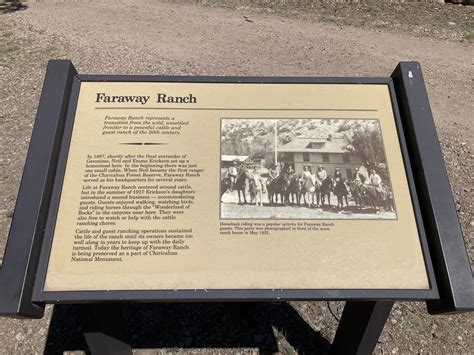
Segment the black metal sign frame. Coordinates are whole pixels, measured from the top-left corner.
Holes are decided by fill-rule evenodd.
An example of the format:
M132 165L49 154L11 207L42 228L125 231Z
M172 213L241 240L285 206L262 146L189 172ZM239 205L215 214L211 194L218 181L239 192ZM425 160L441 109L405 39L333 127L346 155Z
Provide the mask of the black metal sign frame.
M70 61L50 61L26 163L0 277L0 314L29 317L41 317L43 303L72 303L118 301L271 301L302 300L360 300L369 301L428 300L430 312L464 311L474 309L472 277L441 152L439 146L419 63L400 63L391 78L316 78L282 77L183 77L78 75ZM59 202L80 85L83 81L110 82L195 82L218 83L315 83L388 85L390 92L395 119L420 238L430 288L425 290L393 289L357 289L215 290L147 290L45 292L43 288Z

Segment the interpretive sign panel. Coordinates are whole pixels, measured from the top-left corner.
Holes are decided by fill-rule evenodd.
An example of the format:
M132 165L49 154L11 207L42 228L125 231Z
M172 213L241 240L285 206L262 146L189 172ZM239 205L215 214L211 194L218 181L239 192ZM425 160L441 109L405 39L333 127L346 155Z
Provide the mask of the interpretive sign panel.
M206 77L81 75L68 60L53 60L49 62L0 273L0 315L42 318L45 303L83 303L151 301L241 301L348 300L335 344L364 343L371 352L394 300L426 300L430 314L472 311L472 275L419 63L400 63L389 78L272 77Z
M52 201L53 217L48 222L51 246L44 247L42 258L45 267L44 292L120 290L324 289L403 290L429 290L430 285L423 242L423 228L417 216L417 208L397 110L393 104L393 88L389 82L359 83L185 82L87 81L75 82L68 114L57 177L61 182Z

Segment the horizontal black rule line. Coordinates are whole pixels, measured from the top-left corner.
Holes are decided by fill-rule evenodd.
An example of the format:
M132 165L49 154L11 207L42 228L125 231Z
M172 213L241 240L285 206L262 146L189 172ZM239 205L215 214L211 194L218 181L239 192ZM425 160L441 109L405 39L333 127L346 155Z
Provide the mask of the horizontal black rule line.
M146 142L128 142L124 143L120 143L118 144L125 145L165 145L168 143L162 143Z
M353 111L360 112L377 112L377 109L286 109L264 108L203 108L183 108L151 107L96 107L95 109L101 110L110 109L131 109L136 110L140 109L153 110L186 110L190 111L194 110L213 111L326 111L349 112Z

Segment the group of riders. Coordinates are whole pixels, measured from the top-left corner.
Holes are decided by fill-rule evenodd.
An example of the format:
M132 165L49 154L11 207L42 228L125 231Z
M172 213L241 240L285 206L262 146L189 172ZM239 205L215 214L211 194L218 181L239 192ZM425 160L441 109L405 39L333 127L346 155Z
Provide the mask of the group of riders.
M261 167L248 168L236 161L227 169L226 176L222 181L221 188L221 196L227 191L237 190L240 205L242 195L243 203L247 203L245 193L248 180L248 190L250 194L250 203L263 205L261 195L267 191L270 204L277 204L280 197L280 204L305 205L312 207L324 207L327 197L327 205L331 206L331 193L337 197L337 208L340 212L345 206L349 208L348 196L351 195L357 208L370 207L376 212L382 210L393 210L393 200L390 189L384 184L379 174L373 168L369 173L363 165L355 170L352 180L344 180L340 168L336 168L332 176L328 174L322 165L318 166L316 171L313 175L308 166L305 166L301 174L297 174L292 165L277 164L269 171L267 180L262 178Z

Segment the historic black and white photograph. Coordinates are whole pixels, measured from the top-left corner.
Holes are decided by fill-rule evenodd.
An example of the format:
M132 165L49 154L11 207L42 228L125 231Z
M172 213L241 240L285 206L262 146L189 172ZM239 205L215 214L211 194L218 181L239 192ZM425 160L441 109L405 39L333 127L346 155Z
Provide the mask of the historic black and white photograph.
M221 119L221 180L220 193L221 199L220 218L227 219L397 219L394 200L379 121L372 119Z

